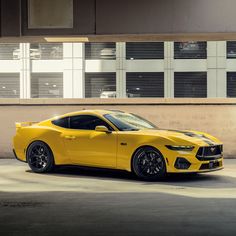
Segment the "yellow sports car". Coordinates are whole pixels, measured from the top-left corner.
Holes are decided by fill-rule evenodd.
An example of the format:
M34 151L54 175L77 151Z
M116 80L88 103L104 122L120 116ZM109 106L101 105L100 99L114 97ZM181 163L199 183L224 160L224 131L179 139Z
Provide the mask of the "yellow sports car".
M223 145L217 138L205 133L193 131L185 131L161 129L150 122L136 115L120 111L102 110L84 110L67 114L37 123L31 122L16 123L16 134L13 141L15 155L17 159L28 163L29 167L35 172L40 173L51 171L55 165L75 165L106 168L125 170L134 173L142 179L151 180L160 178L166 175L166 173L177 173L200 172L219 170L223 168Z

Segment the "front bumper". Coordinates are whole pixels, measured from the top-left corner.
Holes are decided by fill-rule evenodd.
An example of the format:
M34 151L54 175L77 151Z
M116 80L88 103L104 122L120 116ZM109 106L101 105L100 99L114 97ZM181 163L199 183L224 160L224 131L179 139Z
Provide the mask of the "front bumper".
M206 159L208 158L199 160L196 156L196 152L190 152L172 151L168 151L165 155L167 170L168 173L198 173L215 171L223 169L223 156L221 155L214 159L207 160L209 159ZM178 165L178 160L181 159L181 165ZM186 161L184 164L184 160Z
M212 161L199 161L199 163L191 163L190 167L187 169L178 169L174 166L168 166L167 168L167 172L170 173L199 173L210 172L220 170L224 168L223 163L223 158L220 159Z

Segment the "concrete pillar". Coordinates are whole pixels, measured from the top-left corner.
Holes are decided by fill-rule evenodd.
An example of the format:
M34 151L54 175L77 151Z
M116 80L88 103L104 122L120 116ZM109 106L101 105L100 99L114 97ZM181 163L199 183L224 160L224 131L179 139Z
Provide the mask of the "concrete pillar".
M227 97L227 75L226 71L227 63L227 55L226 57L227 51L227 45L226 47L227 42L225 41L220 41L218 42L217 43L217 82L217 97Z
M84 67L85 69L84 60L84 44L80 43L64 43L63 46L63 54L64 66L63 77L64 91L63 89L64 94L64 98L83 98L84 96Z
M226 97L226 42L221 41L217 42L213 41L214 42L208 42L207 45L207 93L208 97Z
M125 68L126 62L126 44L122 42L118 43L116 43L116 78L117 96L119 98L125 98L126 96L126 66Z
M174 42L165 42L164 45L164 96L167 98L173 98L174 96Z
M85 88L84 84L85 80L85 47L84 43L74 43L73 46L73 91L73 98L81 98L85 97Z
M31 76L31 72L30 53L30 44L28 43L21 43L20 46L20 98L23 99L29 99L31 96L31 79L30 81Z

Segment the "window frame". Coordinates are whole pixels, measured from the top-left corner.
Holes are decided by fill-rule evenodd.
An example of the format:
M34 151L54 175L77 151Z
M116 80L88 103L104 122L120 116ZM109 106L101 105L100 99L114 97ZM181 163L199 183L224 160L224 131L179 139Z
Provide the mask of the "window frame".
M21 0L22 4L21 8L22 16L22 34L27 36L27 35L31 36L40 35L62 35L69 34L67 35L73 34L71 35L79 34L79 16L78 18L79 12L79 0L73 0L73 27L71 28L29 28L29 21L28 4L28 0Z

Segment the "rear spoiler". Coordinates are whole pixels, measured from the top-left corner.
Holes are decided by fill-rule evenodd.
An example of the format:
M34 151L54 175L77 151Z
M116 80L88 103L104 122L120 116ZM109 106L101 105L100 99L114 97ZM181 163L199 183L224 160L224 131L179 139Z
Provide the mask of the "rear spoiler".
M39 122L16 122L15 125L16 128L20 128L24 127L31 126L38 123Z

